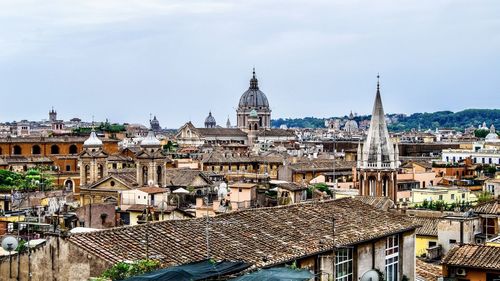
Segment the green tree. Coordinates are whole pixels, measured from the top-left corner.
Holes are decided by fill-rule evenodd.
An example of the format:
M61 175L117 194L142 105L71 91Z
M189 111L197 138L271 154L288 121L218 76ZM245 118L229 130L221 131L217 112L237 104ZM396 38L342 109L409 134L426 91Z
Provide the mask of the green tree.
M114 265L103 272L100 278L104 278L113 280L122 280L149 272L158 269L160 265L159 261L153 260L139 260L132 263L123 262L119 262Z
M479 195L477 201L478 204L490 201L494 198L492 194L490 192L486 191L479 193Z
M480 138L484 138L488 135L489 131L488 130L480 129L476 129L474 132L475 137Z
M329 195L331 196L332 195L332 191L329 189L328 185L327 185L324 183L318 183L318 184L313 185L314 189L317 189L323 192L325 192Z

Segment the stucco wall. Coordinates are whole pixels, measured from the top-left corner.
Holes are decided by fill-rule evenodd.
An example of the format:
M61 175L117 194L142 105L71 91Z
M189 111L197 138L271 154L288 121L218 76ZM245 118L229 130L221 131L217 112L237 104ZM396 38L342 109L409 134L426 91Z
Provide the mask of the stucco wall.
M379 270L385 275L385 261L386 239L384 238L373 242L365 243L357 245L357 259L358 263L356 269L358 278L362 277L364 273L372 269L372 248L375 247L374 254L375 252L375 268ZM413 231L400 234L400 272L408 277L410 281L415 280L415 236Z

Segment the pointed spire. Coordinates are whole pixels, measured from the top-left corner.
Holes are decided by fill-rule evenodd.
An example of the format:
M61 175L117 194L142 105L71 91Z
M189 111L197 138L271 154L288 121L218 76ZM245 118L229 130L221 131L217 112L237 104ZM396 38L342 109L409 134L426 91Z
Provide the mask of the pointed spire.
M377 77L377 92L381 91L380 90L380 76L378 72Z
M367 138L363 146L363 152L364 156L362 160L367 161L368 166L376 163L376 167L380 167L381 164L385 165L390 162L394 162L394 147L391 142L387 127L380 91L380 75L377 75L377 90L369 128ZM397 168L397 164L392 166Z

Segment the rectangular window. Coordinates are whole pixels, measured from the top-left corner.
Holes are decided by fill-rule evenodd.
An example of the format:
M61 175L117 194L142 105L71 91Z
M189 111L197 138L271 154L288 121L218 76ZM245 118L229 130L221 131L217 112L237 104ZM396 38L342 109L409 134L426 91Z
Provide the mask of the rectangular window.
M455 239L449 239L449 244L456 244L457 243Z
M443 195L439 195L439 200L443 200Z
M430 248L436 246L437 244L437 242L433 241L429 241L428 244L429 249Z
M350 248L345 248L343 249L339 249L335 251L335 270L336 276L335 281L353 281L353 253L352 255L353 250Z
M394 235L387 237L386 242L386 246L385 269L385 276L387 281L399 281L399 235Z
M451 194L451 200L454 200L455 198L455 194Z

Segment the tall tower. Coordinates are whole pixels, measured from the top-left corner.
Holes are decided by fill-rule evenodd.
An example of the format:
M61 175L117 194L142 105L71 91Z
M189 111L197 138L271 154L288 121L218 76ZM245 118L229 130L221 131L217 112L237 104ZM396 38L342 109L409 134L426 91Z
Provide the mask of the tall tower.
M49 120L52 124L53 123L57 120L57 113L54 109L53 106L52 108L49 112Z
M161 143L156 137L152 129L150 129L147 136L140 142L140 150L136 155L137 160L136 163L136 179L140 186L151 186L151 185L163 187L167 184L165 175L167 166L170 160L163 151Z
M82 154L81 152L79 156L80 176L80 185L83 186L91 184L103 178L108 175L107 164L107 159L108 155L103 149L103 143L97 136L93 127L91 133L88 139L84 141Z
M255 69L253 69L253 75L250 81L250 86L248 90L244 92L240 99L237 111L237 127L245 131L249 131L249 122L250 114L254 109L257 114L259 128L265 129L269 129L271 126L271 112L268 101L266 96L259 88L258 81L255 73Z
M394 146L390 139L386 123L380 92L380 84L377 80L377 91L367 138L362 145L358 143L357 162L357 175L359 183L360 195L367 196L387 197L396 202L397 196L397 173L399 166L399 153L397 144Z

